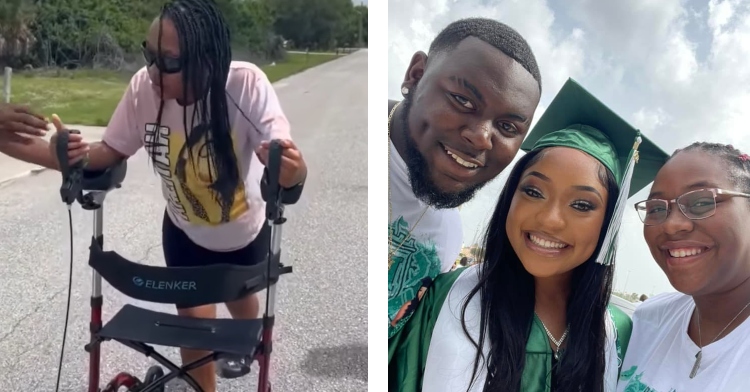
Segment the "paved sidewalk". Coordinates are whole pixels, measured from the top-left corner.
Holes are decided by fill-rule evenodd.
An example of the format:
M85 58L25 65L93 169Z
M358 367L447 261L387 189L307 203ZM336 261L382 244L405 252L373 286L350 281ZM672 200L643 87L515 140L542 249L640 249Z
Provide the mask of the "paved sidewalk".
M30 174L34 174L46 170L43 167L15 159L4 154L0 153L0 185L7 185L6 183L26 176ZM68 125L68 128L80 130L85 140L91 142L100 140L106 127L101 127L77 125ZM52 130L44 137L47 141L55 131L53 126Z

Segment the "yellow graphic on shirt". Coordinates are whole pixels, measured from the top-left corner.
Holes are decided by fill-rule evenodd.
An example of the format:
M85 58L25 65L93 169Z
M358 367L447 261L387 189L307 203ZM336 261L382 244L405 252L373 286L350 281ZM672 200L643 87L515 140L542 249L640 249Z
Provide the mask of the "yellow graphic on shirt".
M191 156L185 147L185 135L183 131L174 131L162 125L157 131L156 124L147 124L145 131L145 148L150 154L155 144L155 153L152 157L157 171L162 178L167 192L168 207L174 215L190 223L206 225L213 225L233 221L249 209L245 196L244 181L240 181L238 188L235 192L233 204L227 208L222 208L217 195L210 187L217 174L215 167L209 162L205 137L193 146ZM234 131L232 135L233 145L235 136ZM185 172L178 172L182 168ZM179 163L184 160L184 164Z

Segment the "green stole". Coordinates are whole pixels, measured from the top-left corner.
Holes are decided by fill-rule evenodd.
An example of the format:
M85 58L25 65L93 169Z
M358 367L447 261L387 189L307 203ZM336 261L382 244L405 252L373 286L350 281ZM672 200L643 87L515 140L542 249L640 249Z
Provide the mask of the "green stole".
M454 271L438 275L430 288L424 295L419 305L403 328L389 339L388 356L388 392L421 392L422 380L433 330L444 302L457 278L464 272L466 268L460 268ZM551 363L553 354L543 327L539 319L535 316L527 343L525 364L521 384L521 392L549 392L547 385L551 385ZM632 329L632 320L616 306L609 305L609 309L617 331L617 353L621 364L626 351Z

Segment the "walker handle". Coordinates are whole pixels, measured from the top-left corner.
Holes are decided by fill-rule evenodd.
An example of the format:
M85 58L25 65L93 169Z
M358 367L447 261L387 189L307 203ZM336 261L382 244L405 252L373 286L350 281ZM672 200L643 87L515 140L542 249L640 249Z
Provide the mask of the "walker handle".
M56 147L57 158L59 167L63 181L60 190L61 197L64 203L71 205L75 202L77 197L81 194L82 190L83 166L83 162L80 161L71 166L68 159L68 149L69 133L80 134L80 131L74 130L62 130L57 133Z
M266 168L264 185L265 186L262 192L264 200L266 201L266 218L271 221L275 221L279 219L283 212L283 207L281 193L282 189L279 182L281 168L282 148L279 140L275 139L270 142L269 149L268 163Z

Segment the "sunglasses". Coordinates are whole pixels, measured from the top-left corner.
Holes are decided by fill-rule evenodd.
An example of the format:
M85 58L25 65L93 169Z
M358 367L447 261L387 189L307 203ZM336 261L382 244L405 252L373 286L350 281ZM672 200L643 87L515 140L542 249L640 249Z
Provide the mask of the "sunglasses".
M651 226L658 225L666 221L670 213L671 207L671 203L675 202L683 215L689 219L693 220L697 220L709 218L715 214L718 196L750 198L750 194L743 193L719 189L701 189L686 193L672 200L652 199L639 202L635 204L635 208L642 222L647 226Z
M160 56L155 52L148 49L146 41L142 41L142 52L148 67L155 64L160 72L167 74L179 73L182 69L183 61L182 63L182 58L171 57L167 56Z

